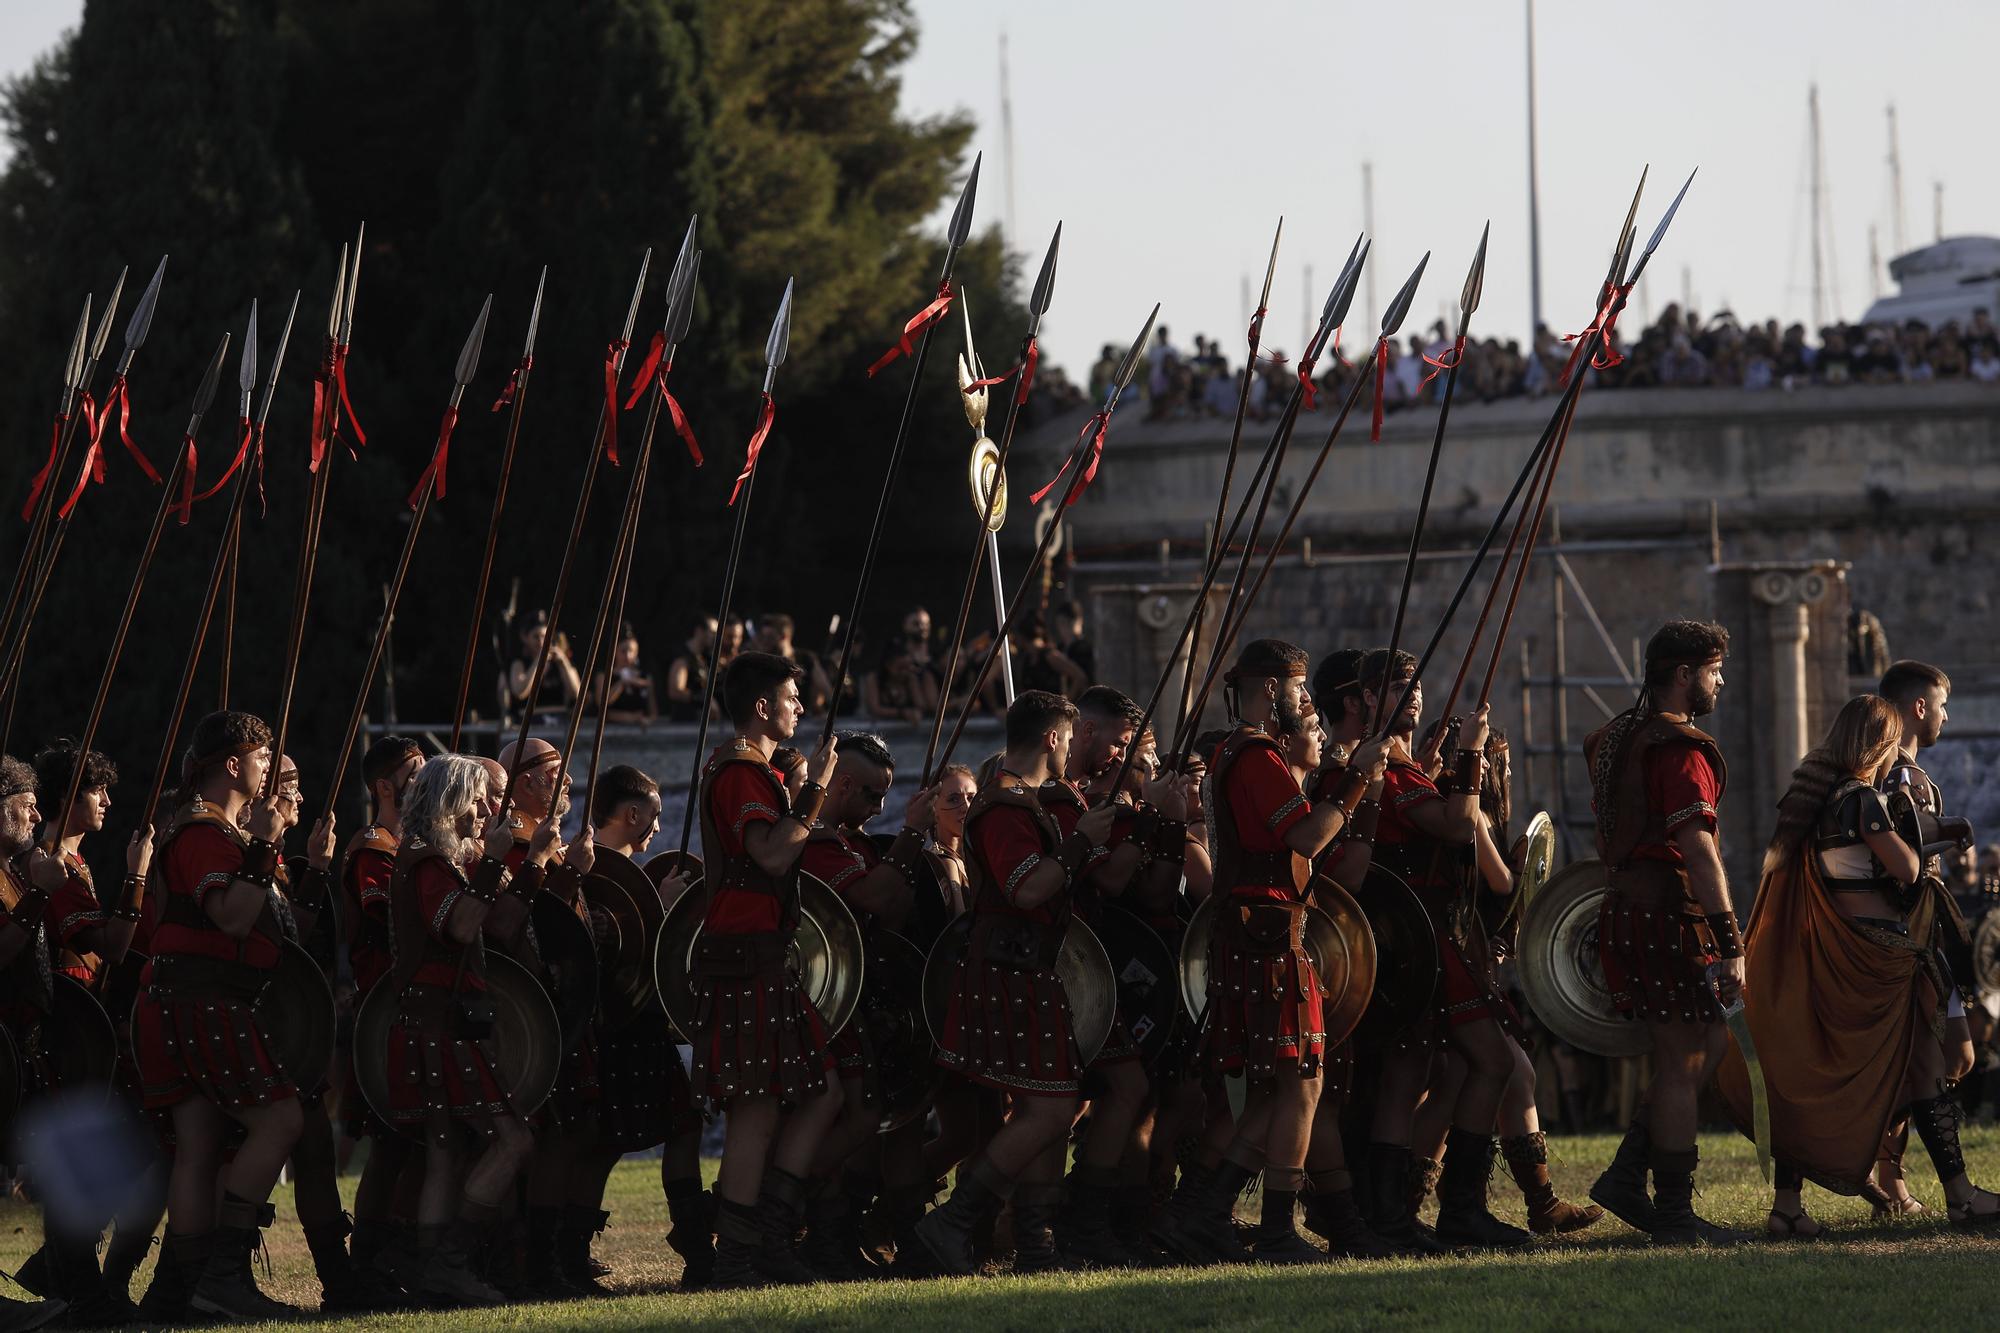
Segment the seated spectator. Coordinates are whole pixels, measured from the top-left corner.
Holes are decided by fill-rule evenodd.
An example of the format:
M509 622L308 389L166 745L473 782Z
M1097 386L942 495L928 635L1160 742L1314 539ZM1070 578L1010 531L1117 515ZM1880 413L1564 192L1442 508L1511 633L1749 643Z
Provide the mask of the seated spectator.
M1085 617L1081 605L1074 600L1064 602L1055 609L1054 617L1055 639L1061 651L1082 673L1087 683L1095 683L1097 676L1094 648L1085 637Z
M1988 337L1976 343L1969 368L1970 377L1977 382L1989 384L2000 381L2000 342Z
M515 720L531 708L537 721L550 721L563 716L576 698L581 684L579 673L571 661L566 638L558 632L550 645L541 681L531 702L529 692L535 685L533 675L549 630L547 612L539 609L523 618L518 632L517 650L500 677L499 690L505 716Z
M698 721L701 701L706 689L710 660L715 651L716 621L713 616L703 616L696 621L681 651L669 665L665 689L667 718L676 722ZM740 622L732 621L722 643L720 663L725 668L740 649L743 636ZM719 702L712 700L709 712L712 719L721 717Z
M881 660L874 669L866 674L862 682L864 708L868 716L877 720L897 720L919 724L937 711L938 695L935 677L914 659L909 641L900 634L888 640Z
M594 709L601 700L606 719L611 722L646 725L658 718L654 681L640 665L640 646L635 630L627 623L622 625L608 673L599 673L593 682L591 702Z

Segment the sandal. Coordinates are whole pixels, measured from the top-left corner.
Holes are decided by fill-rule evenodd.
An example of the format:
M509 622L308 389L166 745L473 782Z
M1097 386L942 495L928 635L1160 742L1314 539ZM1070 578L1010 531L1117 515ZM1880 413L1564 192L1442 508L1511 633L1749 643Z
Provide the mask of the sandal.
M1905 1222L1920 1222L1930 1217L1930 1210L1917 1198L1907 1195L1899 1199L1885 1195L1872 1203L1874 1220L1898 1223Z
M2000 1225L2000 1196L1990 1191L1975 1187L1972 1196L1962 1204L1947 1204L1947 1215L1949 1222L1955 1227L1968 1230Z
M1773 1239L1816 1241L1824 1236L1826 1227L1808 1214L1802 1206L1797 1213L1785 1213L1774 1208L1768 1212L1766 1222L1766 1233Z

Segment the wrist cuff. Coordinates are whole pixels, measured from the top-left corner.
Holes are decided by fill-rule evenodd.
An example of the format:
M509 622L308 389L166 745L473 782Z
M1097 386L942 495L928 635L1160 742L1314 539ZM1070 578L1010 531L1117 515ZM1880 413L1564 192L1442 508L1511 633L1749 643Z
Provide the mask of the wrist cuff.
M1381 811L1380 801L1370 799L1364 799L1355 806L1346 826L1344 837L1347 842L1372 844L1375 839Z
M1704 918L1715 940L1718 957L1724 959L1733 959L1743 957L1743 943L1734 913L1726 912L1705 914Z
M267 886L273 883L276 868L280 859L280 850L276 844L259 838L251 838L238 871L238 877Z
M1455 795L1476 794L1479 790L1482 776L1483 756L1478 750L1460 749L1455 752L1446 785L1446 794Z
M809 779L802 787L791 811L792 816L808 826L814 823L819 817L827 794L825 787Z

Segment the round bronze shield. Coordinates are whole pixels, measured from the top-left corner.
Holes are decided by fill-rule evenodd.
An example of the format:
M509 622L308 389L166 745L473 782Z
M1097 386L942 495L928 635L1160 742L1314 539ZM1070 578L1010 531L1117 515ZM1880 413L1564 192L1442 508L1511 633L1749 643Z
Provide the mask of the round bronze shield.
M678 868L684 867L687 875L692 879L698 879L702 873L702 861L694 852L682 853L667 851L648 858L641 867L649 880L658 888L668 876Z
M653 948L663 914L657 883L624 854L599 848L589 875L583 881L583 893L591 907L608 915L617 923L617 940L602 956L600 1012L607 1028L621 1027L648 1007L654 992Z
M280 951L278 962L255 1004L258 1023L271 1053L301 1090L310 1089L327 1076L335 1047L337 1020L332 993L322 969L301 945L287 941Z
M1515 874L1515 886L1493 919L1481 919L1488 935L1505 943L1511 952L1521 916L1553 875L1558 851L1557 833L1552 819L1546 811L1541 811L1530 820L1517 845L1520 850L1520 862ZM1482 887L1482 901L1486 893Z
M63 1090L97 1087L110 1093L118 1054L114 1026L105 1008L85 985L60 972L53 975L52 1009L42 1025L42 1045Z
M1148 923L1116 903L1103 905L1092 925L1108 957L1116 988L1118 1012L1149 1069L1169 1046L1181 1016L1178 963L1171 949Z
M1989 909L1980 920L1974 931L1972 943L1973 973L1980 991L1984 993L2000 992L2000 909Z
M1594 858L1571 863L1539 889L1523 915L1515 953L1519 978L1527 1004L1539 1021L1558 1037L1579 1049L1606 1056L1638 1056L1651 1048L1645 1024L1625 1019L1614 1009L1598 953L1598 915L1608 888L1608 872L1602 862Z
M887 1132L904 1126L927 1112L943 1079L943 1070L936 1064L929 1029L923 1017L923 986L925 955L908 939L879 927L867 936L865 980L855 1017L881 1099L881 1132Z
M1088 1064L1102 1048L1116 1014L1116 986L1108 956L1097 936L1083 922L1071 917L1055 967L1069 1001L1072 1029L1083 1065ZM925 1016L934 1041L938 1041L944 1027L949 998L959 962L964 959L975 914L967 912L952 922L941 934L926 960L923 978Z
M865 956L860 928L847 904L815 877L801 871L799 919L788 956L807 998L811 1001L830 1035L838 1035L855 1013L865 976ZM693 950L700 931L707 897L696 880L666 911L658 936L654 960L656 987L674 1027L686 1041L694 1041L694 998L690 981Z
M1431 1016L1439 980L1440 962L1435 928L1425 905L1401 878L1381 865L1372 865L1359 890L1353 894L1374 936L1377 959L1375 982L1370 1000L1355 1031L1366 1041L1387 1038Z
M493 1008L494 1030L488 1045L494 1060L494 1072L517 1114L527 1118L540 1108L555 1086L563 1051L557 1013L544 988L527 970L504 955L488 951L485 957L486 994ZM422 1138L422 1125L398 1124L389 1115L388 1038L399 1012L398 995L386 979L371 990L356 1015L354 1038L355 1073L365 1100L378 1118L413 1138Z
M1329 1047L1346 1038L1355 1023L1350 1015L1365 1007L1377 963L1372 939L1354 901L1327 880L1318 882L1341 897L1325 896L1338 907L1338 916L1307 903L1303 942L1308 957L1329 991L1323 1011ZM1219 900L1211 896L1197 906L1182 937L1178 963L1179 999L1192 1024L1198 1028L1206 1010L1211 943ZM1337 1015L1343 1025L1336 1028Z
M1324 969L1320 972L1329 992L1322 1012L1328 1047L1344 1041L1354 1032L1373 997L1379 961L1373 932L1357 900L1336 883L1321 876L1313 884L1312 905L1318 915L1309 917L1306 938L1309 949L1322 928L1334 937L1322 946L1319 956L1345 959L1344 975L1337 980Z
M545 989L558 1018L563 1051L573 1050L597 1012L601 971L591 928L580 919L573 908L549 891L539 890L531 903L531 921L540 962L547 975Z

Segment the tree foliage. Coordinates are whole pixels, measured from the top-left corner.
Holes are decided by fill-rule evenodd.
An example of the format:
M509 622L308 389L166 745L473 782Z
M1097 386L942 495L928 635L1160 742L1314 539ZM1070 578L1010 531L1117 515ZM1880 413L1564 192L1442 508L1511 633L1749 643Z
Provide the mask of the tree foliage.
M548 600L603 391L602 367L645 247L655 248L636 350L662 320L664 278L689 214L700 214L701 297L672 377L709 460L698 472L664 427L656 451L629 613L661 666L718 586L728 495L755 412L764 335L787 277L799 284L790 360L779 376L777 427L764 457L738 605L792 611L807 641L847 599L908 383L908 362L870 382L861 372L935 287L942 240L927 223L962 181L973 130L965 119L911 120L898 113L899 73L918 37L906 0L342 0L89 1L80 27L5 91L4 128L15 154L0 181L0 346L16 371L0 388L15 446L0 464L0 494L18 501L42 456L68 334L85 291L106 293L119 265L131 265L126 310L160 252L173 255L156 326L133 371L134 437L162 464L180 437L185 407L216 337L260 299L265 364L293 289L305 291L268 439L267 510L252 505L234 650L233 706L273 710L307 477L303 466L311 380L339 246L367 222L350 382L368 445L336 456L295 726L309 784L338 737L408 513L401 501L430 453L460 342L488 291L496 298L483 361L454 439L448 499L431 514L395 627L395 691L404 718L443 719L452 699L507 415L485 410L517 359L538 271L548 265L548 291L487 624L515 585L523 611ZM14 750L79 727L157 494L115 453L109 483L85 498L34 638ZM951 391L955 320L929 361L867 625L878 637L909 600L950 601L967 532L964 423ZM149 773L222 523L219 499L164 540L101 741L140 783ZM1022 329L1013 268L990 230L959 261L989 360L1002 362ZM580 641L602 586L630 466L603 469L563 626ZM205 481L235 445L221 399L202 438ZM190 715L218 698L213 636ZM473 703L490 714L496 662L482 652ZM620 438L634 448L644 409L623 417Z

